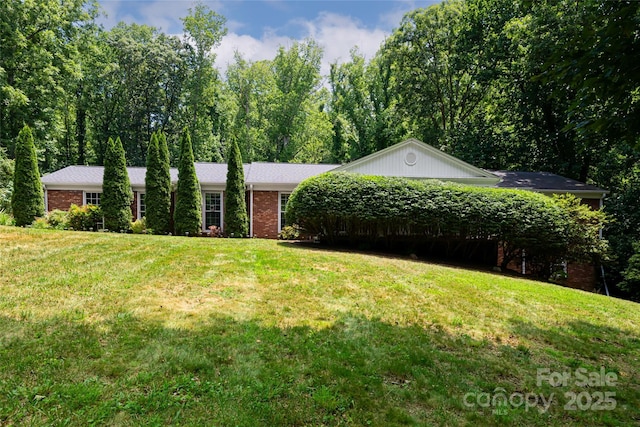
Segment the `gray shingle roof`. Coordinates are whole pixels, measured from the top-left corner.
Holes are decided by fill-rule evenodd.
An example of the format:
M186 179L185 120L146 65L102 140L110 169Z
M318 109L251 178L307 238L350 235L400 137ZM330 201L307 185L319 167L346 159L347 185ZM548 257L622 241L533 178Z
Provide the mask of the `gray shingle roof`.
M340 165L320 164L263 163L244 164L245 180L247 184L296 184L309 177L334 169ZM65 168L43 176L42 181L44 185L102 186L104 167L100 166L69 166ZM222 185L226 184L227 164L223 163L195 163L196 173L201 184L206 185ZM146 167L127 167L129 178L132 186L145 186ZM177 168L170 168L172 183L177 183L178 175Z
M250 165L249 173L245 173L245 179L248 184L297 184L306 178L326 172L327 172L341 165L331 164L305 164L283 163L263 163L257 162Z
M538 172L490 171L502 180L495 186L503 188L527 189L546 192L588 192L607 193L606 190L552 173ZM282 163L258 163L244 164L245 180L247 184L297 184L308 177L327 172L340 166L335 164L304 164ZM70 166L42 177L43 185L102 186L104 168L100 166ZM227 165L223 163L195 163L196 172L201 185L224 185L226 181ZM145 167L127 167L129 178L132 186L145 186ZM176 184L178 176L177 168L170 169L172 182Z
M101 186L103 180L104 166L81 166L73 165L43 176L41 181L45 185L74 185ZM130 181L132 186L145 186L145 178L146 168L142 167L128 167L127 169ZM177 181L177 169L172 168L170 172L172 181Z
M490 171L502 179L496 186L502 188L527 189L551 192L590 192L607 193L607 191L598 187L548 172L529 172L507 171Z

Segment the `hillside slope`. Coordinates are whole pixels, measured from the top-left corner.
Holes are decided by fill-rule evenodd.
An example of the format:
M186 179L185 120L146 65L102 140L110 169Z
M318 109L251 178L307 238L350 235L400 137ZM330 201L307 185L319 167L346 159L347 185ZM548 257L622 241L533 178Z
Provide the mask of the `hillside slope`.
M637 425L640 421L640 312L638 304L537 282L395 258L332 251L267 240L205 239L0 228L0 424L63 425L109 424L124 425L509 425Z

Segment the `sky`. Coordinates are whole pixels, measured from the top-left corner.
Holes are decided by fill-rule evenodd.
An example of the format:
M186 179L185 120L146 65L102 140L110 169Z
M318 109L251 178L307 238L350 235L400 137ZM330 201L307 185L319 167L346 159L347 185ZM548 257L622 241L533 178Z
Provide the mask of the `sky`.
M207 0L202 2L208 7L226 18L227 34L216 49L216 65L223 74L237 49L245 59L254 61L274 58L279 46L290 46L294 40L302 40L311 36L323 48L324 54L321 72L325 77L329 72L329 63L349 61L351 48L357 46L360 53L368 59L373 57L383 41L400 23L403 15L410 10L431 5L442 0L327 0L323 1L303 0ZM98 21L108 30L122 20L127 23L147 24L153 26L168 34L182 35L182 19L196 3L190 0L98 0L104 14Z

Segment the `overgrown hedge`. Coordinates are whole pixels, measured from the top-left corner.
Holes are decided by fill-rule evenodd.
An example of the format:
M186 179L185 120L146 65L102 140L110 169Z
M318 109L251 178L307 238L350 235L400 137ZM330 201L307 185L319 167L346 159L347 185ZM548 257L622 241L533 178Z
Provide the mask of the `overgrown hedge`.
M367 176L345 173L327 173L304 180L291 195L286 209L287 223L299 225L305 232L318 235L330 243L345 240L352 242L381 242L391 244L395 241L421 243L426 241L473 242L493 241L502 246L504 255L503 268L525 250L528 263L532 266L536 265L541 276L546 276L552 264L559 259L568 257L571 245L572 221L571 214L557 201L541 194L525 191L464 186L450 183L428 182L389 177Z

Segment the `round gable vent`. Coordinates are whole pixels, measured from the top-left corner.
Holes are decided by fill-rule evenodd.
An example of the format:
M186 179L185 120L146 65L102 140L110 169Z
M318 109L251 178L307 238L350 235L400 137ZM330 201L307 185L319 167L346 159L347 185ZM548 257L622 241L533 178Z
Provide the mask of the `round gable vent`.
M405 159L405 163L410 166L411 166L415 165L417 161L417 157L415 153L414 152L410 152L406 154Z

